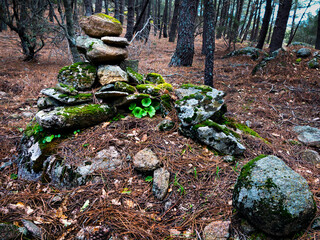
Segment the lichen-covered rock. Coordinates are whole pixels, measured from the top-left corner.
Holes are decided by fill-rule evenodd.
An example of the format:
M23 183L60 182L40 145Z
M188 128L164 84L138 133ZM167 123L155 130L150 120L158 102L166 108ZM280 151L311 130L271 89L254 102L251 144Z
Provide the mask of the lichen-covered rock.
M98 67L98 78L101 85L106 85L112 83L118 82L119 81L124 82L128 82L128 78L127 73L122 70L119 66L109 65L103 65Z
M210 120L208 120L200 124L193 126L191 132L191 136L200 142L207 145L211 147L217 151L223 154L230 155L242 155L246 148L242 145L236 137L236 133L230 130L224 125L220 125Z
M163 200L165 196L167 193L169 185L170 174L167 170L163 168L159 168L154 171L153 178L153 185L152 190L155 197L160 200Z
M198 86L190 84L187 84L178 89L175 92L179 99L175 104L178 116L181 122L182 126L186 126L195 125L208 119L213 117L213 120L220 120L220 117L225 113L225 109L223 108L224 102L223 98L225 94L222 92L208 86Z
M95 64L106 64L111 63L120 62L124 60L128 57L128 51L126 48L122 48L111 46L104 44L102 40L88 37L89 36L79 36L76 40L76 45L79 52L83 53L89 61Z
M134 85L138 85L143 84L145 83L143 75L142 75L135 71L130 67L128 67L127 66L126 71L129 77L129 82L133 84Z
M87 17L82 17L79 22L80 25L83 31L88 35L92 37L99 38L103 37L104 36L120 36L123 30L120 21L108 15L102 13L98 13Z
M59 84L56 84L55 89L60 92L65 94L74 96L80 93L73 87L72 86L61 83L57 83Z
M300 157L302 161L306 161L307 162L315 165L320 164L320 154L317 152L313 150L308 149L306 150L305 150L300 153Z
M148 148L145 148L137 153L133 158L133 162L134 168L140 171L152 171L156 169L160 166L160 161L152 150Z
M127 83L123 82L116 82L114 88L115 86L115 90L118 91L126 92L131 94L136 92L136 91L135 87L132 86Z
M297 57L303 58L307 58L307 57L311 56L311 50L308 48L300 48L296 53Z
M310 146L320 147L320 129L308 126L295 126L292 130L298 134L298 140L303 143Z
M128 95L128 96L116 99L113 103L113 106L118 107L124 106L125 105L129 105L130 103L139 101L146 98L152 98L152 96L147 94L131 94L133 95Z
M66 66L60 69L57 79L60 84L56 87L61 91L65 93L67 93L71 95L75 95L76 93L73 88L77 90L90 90L93 86L95 82L97 70L96 67L84 62L79 62L73 64L69 66Z
M239 49L234 51L230 53L225 56L224 57L224 58L236 56L248 56L250 57L254 60L258 59L260 55L268 55L262 50L257 48L251 47L244 47L246 48Z
M315 216L316 208L312 193L309 189L307 182L304 178L295 172L290 168L280 159L274 156L261 156L252 160L243 167L234 188L233 197L233 206L258 229L268 234L276 236L284 236L289 235L301 230L309 224Z
M138 69L139 65L139 60L126 59L120 63L120 66L122 70L127 71L127 68L131 68L134 72L138 72L139 70L138 71L139 67Z
M62 103L53 98L49 97L40 97L37 101L37 106L39 110L41 110L53 107L57 107L63 105Z
M101 39L105 44L118 47L125 47L129 45L129 43L127 39L123 37L115 37L109 36L105 36L101 38Z
M76 105L84 103L92 102L93 100L93 94L91 93L85 92L87 93L80 93L76 95L71 95L60 92L55 88L45 88L47 89L42 89L40 92L45 95L56 100L61 103L68 105Z
M149 73L148 75L147 73L146 80L147 81L148 81L155 84L164 84L165 82L164 78L159 74L157 73Z
M114 113L114 109L107 105L93 104L85 104L87 105L74 106L62 107L58 107L51 111L42 110L37 113L35 117L37 121L43 128L50 129L58 129L56 130L65 129L79 129L91 126L110 119Z
M164 83L162 84L157 85L153 84L141 84L136 86L136 88L138 91L138 92L152 95L153 96L158 96L162 90L172 91L172 85L167 83Z
M320 64L318 59L316 57L312 59L307 63L309 68L311 69L315 69L320 68Z

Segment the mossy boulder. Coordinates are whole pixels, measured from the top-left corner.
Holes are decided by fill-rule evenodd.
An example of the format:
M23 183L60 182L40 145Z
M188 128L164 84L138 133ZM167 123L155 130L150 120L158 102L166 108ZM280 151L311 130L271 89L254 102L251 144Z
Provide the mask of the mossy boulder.
M75 105L85 103L92 102L93 98L93 94L91 93L85 92L87 93L79 93L75 95L70 95L59 91L58 89L54 88L47 88L41 90L41 93L47 96L56 100L57 101L66 105Z
M160 91L168 90L166 91L171 91L173 90L172 85L167 83L165 83L157 85L153 84L141 84L136 86L136 89L139 91L137 92L149 94L153 96L156 96L160 94L162 92Z
M268 234L276 236L286 236L302 230L307 227L314 217L316 212L316 207L312 192L310 190L306 180L301 176L286 165L282 160L275 156L264 156L262 155L250 161L243 167L235 185L233 195L233 206L252 224L258 229Z
M147 81L148 81L155 84L164 84L165 82L164 78L162 77L163 76L157 73L149 73L148 75L147 73L146 80Z
M225 56L223 57L225 58L237 56L248 56L252 59L255 60L259 58L262 55L266 56L268 54L262 50L257 48L251 47L246 47L244 48L243 48L233 51Z
M38 112L35 117L40 126L46 129L58 129L56 130L65 129L79 129L88 127L110 119L114 114L115 110L107 105L93 104L87 104L85 105L74 106L62 107L58 107L53 110L48 112L43 110Z
M123 82L116 82L115 85L115 90L118 91L126 92L131 94L135 92L136 91L135 87L134 87L127 83Z
M90 90L93 86L95 82L96 78L97 71L96 67L84 62L80 62L72 64L71 66L66 66L61 69L60 70L57 78L59 83L57 86L61 92L67 93L71 95L77 95L76 90Z
M101 13L97 13L88 17L82 17L79 22L80 25L82 29L87 35L91 37L100 38L106 36L120 36L123 30L120 21L108 15Z
M175 102L175 107L177 111L179 119L180 119L182 126L190 126L195 125L208 119L211 119L215 121L219 121L221 117L225 112L227 110L222 106L224 106L224 102L223 98L225 94L223 92L208 86L201 86L189 84L186 84L175 90L177 96L179 100Z
M127 67L126 70L127 73L129 78L129 82L134 85L144 84L145 83L144 78L144 76L135 71L130 67Z

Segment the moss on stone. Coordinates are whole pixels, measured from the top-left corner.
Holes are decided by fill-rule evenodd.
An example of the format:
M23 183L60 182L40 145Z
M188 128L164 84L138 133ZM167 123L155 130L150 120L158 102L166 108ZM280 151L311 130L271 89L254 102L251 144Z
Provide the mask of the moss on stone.
M245 165L242 167L238 182L240 181L247 180L248 176L250 176L252 169L256 164L256 162L268 156L266 155L262 154L258 156L250 161Z
M170 111L171 111L173 107L172 106L172 99L170 95L168 94L163 94L162 96L161 94L160 101L161 105L166 109Z
M36 140L37 140L43 137L44 134L43 131L44 130L42 126L40 126L38 122L33 119L26 127L25 132L24 130L24 135L29 138L29 137L34 136Z
M126 71L131 79L132 79L138 84L142 84L144 83L144 79L143 75L140 74L134 71L131 67L127 67L126 70Z
M171 92L172 90L173 92L173 88L171 84L168 83L165 83L157 85L158 89L159 87L160 89L161 90L165 89Z
M219 124L210 120L207 120L194 126L193 127L194 130L196 130L201 127L211 127L217 130L226 134L227 135L232 135L238 138L240 137L237 133L227 128L226 126L222 125Z
M184 89L192 88L200 90L205 93L212 91L212 87L204 85L197 85L191 84L187 83L189 84L184 84L180 87Z
M62 112L61 113L65 118L70 119L77 117L75 116L84 115L91 115L104 113L109 110L107 110L104 108L99 104L86 104L88 105L72 106L68 107L64 107Z
M141 85L137 85L136 88L138 91L139 92L149 94L154 96L159 95L160 89L160 88L155 85L151 84L139 84Z
M114 87L115 89L115 90L129 93L131 94L135 92L136 91L135 87L132 86L124 82L116 82Z
M146 80L156 84L164 84L165 82L165 81L161 75L157 73L149 73L148 75L147 73Z
M101 13L97 13L93 15L98 16L104 19L110 20L111 21L115 23L117 23L121 25L121 22L115 18L110 16L106 14Z

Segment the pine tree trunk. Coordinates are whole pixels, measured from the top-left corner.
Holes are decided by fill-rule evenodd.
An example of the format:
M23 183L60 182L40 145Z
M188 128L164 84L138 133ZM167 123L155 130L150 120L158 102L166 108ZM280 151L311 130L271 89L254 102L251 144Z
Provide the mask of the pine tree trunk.
M260 0L257 0L257 2L254 15L254 19L253 24L250 35L250 41L253 41L254 39L254 35L257 24L258 14L258 8Z
M218 27L217 28L217 33L216 35L217 39L220 39L222 36L223 31L224 33L226 19L227 17L227 13L229 9L228 0L223 0L223 2L220 18L220 22Z
M279 4L279 8L276 20L275 25L272 36L270 46L270 52L272 52L282 47L282 45L284 38L287 24L291 7L292 3L292 0L280 0Z
M263 1L260 1L260 4L258 12L258 16L256 24L254 33L253 34L253 41L257 41L256 40L258 37L259 30L260 26L260 22L261 10Z
M267 37L266 43L270 43L271 36L272 34L272 28L273 30L272 26L274 25L275 9L275 0L272 5L272 15L269 28L268 32Z
M249 0L248 3L244 19L243 24L240 31L239 37L241 38L243 35L245 28L249 12L250 8L251 0Z
M108 5L108 0L104 0L105 6L105 12L108 16L109 12Z
M54 11L53 7L50 3L49 6L49 21L52 22L54 21L54 17L53 12L54 14L53 10Z
M119 8L120 14L120 19L119 19L121 23L122 25L124 21L124 9L125 1L124 0L120 0L120 4Z
M102 0L96 0L95 5L95 13L99 13L102 12Z
M295 0L294 7L294 11L292 19L290 34L289 40L290 39L294 38L293 37L294 30L295 26L295 21L298 5L298 0Z
M114 17L120 21L120 13L119 9L120 11L120 6L119 1L121 0L114 0L115 8L114 12L115 10Z
M272 14L272 6L271 4L272 0L267 0L266 3L265 13L264 16L262 26L260 32L258 43L256 47L257 48L262 49L266 38L269 26L270 19Z
M191 66L193 62L194 48L194 37L195 23L197 12L198 1L190 0L182 0L181 5L179 18L179 22L178 37L177 44L175 52L170 61L169 66Z
M92 1L90 0L83 0L84 5L85 9L85 16L91 16L93 12L92 11Z
M163 37L166 38L168 37L167 31L168 19L168 0L165 0L165 5L163 15L163 21L162 19L163 25Z
M172 22L169 34L169 42L173 42L175 41L176 33L178 25L179 10L180 4L180 0L175 0L174 12L173 13Z
M206 32L205 37L205 44L206 48L205 52L206 56L205 63L205 69L204 84L213 87L213 76L214 58L215 42L214 15L214 6L212 1L210 0L205 0L204 3L204 30L202 31Z
M131 40L133 36L134 20L134 4L135 0L128 0L128 6L127 23L127 28L125 37L129 40L127 41L131 41Z
M243 36L241 43L245 40L247 40L247 36L250 28L253 16L255 11L256 5L258 0L256 0L254 4L252 6L251 13L250 11L249 19L245 28Z
M318 14L318 19L317 34L316 38L315 47L316 49L320 50L320 8Z

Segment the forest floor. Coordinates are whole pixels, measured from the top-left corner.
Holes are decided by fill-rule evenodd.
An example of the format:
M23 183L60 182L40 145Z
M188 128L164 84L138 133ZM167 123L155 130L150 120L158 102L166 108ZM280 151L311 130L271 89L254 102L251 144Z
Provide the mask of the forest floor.
M161 116L139 119L131 117L124 120L101 124L83 131L64 142L57 151L68 158L76 160L95 153L111 145L115 146L127 162L127 166L119 171L104 174L104 182L90 183L71 190L63 190L52 185L16 179L17 167L15 163L3 169L0 176L0 222L9 222L22 227L21 219L33 220L50 239L72 239L82 227L104 225L110 228L113 239L203 239L203 228L211 222L232 220L231 229L243 239L248 238L239 230L232 206L232 190L242 165L260 154L272 154L281 158L293 169L306 179L314 195L318 210L317 218L320 214L320 167L301 160L299 152L309 148L298 142L292 128L297 125L307 125L320 128L320 70L309 70L305 64L308 60L304 59L298 64L292 47L276 61L272 61L262 70L252 77L251 72L257 62L245 56L222 59L227 52L223 40L218 40L216 44L214 79L214 87L227 93L225 99L228 109L227 115L242 123L251 121L251 128L270 143L243 134L242 141L247 149L243 156L238 158L232 163L227 163L205 147L180 135L176 128L169 132L163 133L155 130L155 126L162 120ZM57 82L56 77L60 68L71 63L66 48L61 45L60 49L47 47L42 51L37 59L31 62L22 62L22 55L19 51L17 36L11 32L1 32L0 37L0 91L7 92L6 96L0 96L0 166L17 156L21 137L26 126L37 111L36 104L41 89L54 86ZM176 87L184 83L202 84L204 73L204 58L201 54L201 38L197 37L195 44L195 55L192 67L167 67L175 48L175 44L153 36L146 45L137 43L130 47L130 57L140 59L139 72L144 74L154 72L162 74L169 83ZM132 156L144 147L151 147L171 174L169 192L163 202L153 198L151 182L145 181L146 177L134 171L128 155ZM310 229L289 239L320 239L320 232ZM91 201L86 211L79 211L87 199ZM168 117L177 122L177 118L173 111ZM168 237L174 230L181 235ZM58 196L61 201L52 200Z

